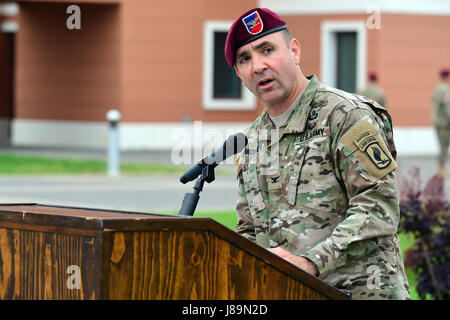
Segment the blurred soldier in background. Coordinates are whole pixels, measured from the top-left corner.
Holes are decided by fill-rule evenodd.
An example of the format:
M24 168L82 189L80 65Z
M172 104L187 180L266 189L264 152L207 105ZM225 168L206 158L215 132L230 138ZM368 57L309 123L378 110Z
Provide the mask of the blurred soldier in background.
M370 72L368 75L368 81L369 81L365 88L361 90L358 94L366 97L378 103L386 108L387 108L386 103L385 95L383 90L377 85L377 74L374 72Z
M432 99L433 103L432 118L432 123L435 128L439 143L440 151L438 160L439 164L439 173L443 176L450 178L450 173L445 170L445 164L448 157L448 151L450 136L450 88L448 84L449 74L449 69L445 69L440 72L440 82L433 92Z

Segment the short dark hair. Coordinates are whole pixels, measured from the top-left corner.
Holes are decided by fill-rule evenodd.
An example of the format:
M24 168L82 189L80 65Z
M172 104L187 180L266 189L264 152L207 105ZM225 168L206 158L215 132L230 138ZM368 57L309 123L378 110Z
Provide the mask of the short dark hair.
M290 48L290 42L292 39L293 38L292 35L291 31L287 28L281 31L283 32L288 48L289 46Z

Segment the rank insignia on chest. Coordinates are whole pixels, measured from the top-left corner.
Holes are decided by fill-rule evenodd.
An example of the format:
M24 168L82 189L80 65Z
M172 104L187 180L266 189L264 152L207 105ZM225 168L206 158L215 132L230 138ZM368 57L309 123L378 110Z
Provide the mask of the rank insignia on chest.
M280 176L276 176L278 177L273 177L269 178L271 179L271 183L277 183L279 180Z

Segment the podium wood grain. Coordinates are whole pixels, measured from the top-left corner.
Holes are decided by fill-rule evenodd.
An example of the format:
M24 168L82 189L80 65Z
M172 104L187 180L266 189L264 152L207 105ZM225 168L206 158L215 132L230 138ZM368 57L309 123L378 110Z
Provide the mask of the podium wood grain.
M201 218L63 207L34 204L0 205L0 299L214 299L319 299L346 299L347 297L338 290L310 275L209 218ZM78 287L72 285L75 276L79 276Z

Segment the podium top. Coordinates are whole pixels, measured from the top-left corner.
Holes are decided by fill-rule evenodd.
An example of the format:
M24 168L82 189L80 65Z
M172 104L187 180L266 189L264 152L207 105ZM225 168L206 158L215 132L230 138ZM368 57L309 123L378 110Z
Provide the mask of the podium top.
M32 203L20 203L18 204L0 204L0 223L19 223L29 225L41 225L59 227L74 228L92 230L100 230L113 229L117 231L144 230L151 226L157 226L158 222L177 221L185 220L185 217L175 215L165 214L145 213L100 209L51 205Z

